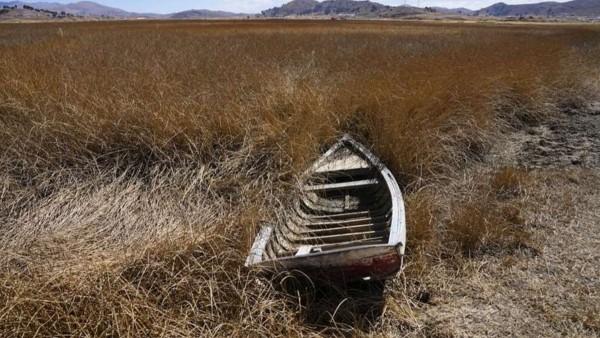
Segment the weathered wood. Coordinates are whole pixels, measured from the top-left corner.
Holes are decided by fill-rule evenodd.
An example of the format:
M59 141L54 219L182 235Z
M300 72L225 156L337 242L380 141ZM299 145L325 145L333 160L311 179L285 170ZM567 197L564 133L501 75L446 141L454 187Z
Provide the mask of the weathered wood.
M264 227L258 235L246 262L246 266L260 266L277 269L297 269L311 274L330 275L334 278L355 279L363 278L384 279L399 270L406 243L406 230L403 199L400 189L394 177L384 164L365 147L348 136L344 136L305 172L303 189L295 205L296 209L286 221L273 227Z
M380 182L376 179L366 179L368 180L351 181L347 182L335 183L324 184L314 185L308 185L304 186L304 191L323 191L338 190L342 191L342 190L362 188L376 185Z

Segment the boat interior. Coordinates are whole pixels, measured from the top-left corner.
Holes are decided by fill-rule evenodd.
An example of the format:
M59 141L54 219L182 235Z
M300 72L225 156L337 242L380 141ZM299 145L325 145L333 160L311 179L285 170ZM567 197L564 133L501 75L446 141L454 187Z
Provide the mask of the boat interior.
M316 163L305 179L292 211L287 214L279 225L275 227L265 249L264 260L274 260L279 258L306 255L366 245L385 244L389 241L392 207L392 198L389 189L378 168L360 153L347 146L342 146Z

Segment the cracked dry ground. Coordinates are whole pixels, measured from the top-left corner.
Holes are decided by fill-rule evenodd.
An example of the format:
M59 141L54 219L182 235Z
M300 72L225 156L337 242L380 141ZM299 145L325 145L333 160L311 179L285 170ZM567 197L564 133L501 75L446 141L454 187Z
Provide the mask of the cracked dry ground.
M513 255L491 255L468 260L460 271L444 269L432 272L428 280L444 280L443 285L435 285L432 304L424 305L417 313L423 326L418 335L472 337L476 336L579 337L600 337L600 110L588 109L584 111L564 113L561 117L546 124L515 132L500 143L487 165L528 167L534 182L527 192L530 204L526 216L533 239L535 250L518 251Z

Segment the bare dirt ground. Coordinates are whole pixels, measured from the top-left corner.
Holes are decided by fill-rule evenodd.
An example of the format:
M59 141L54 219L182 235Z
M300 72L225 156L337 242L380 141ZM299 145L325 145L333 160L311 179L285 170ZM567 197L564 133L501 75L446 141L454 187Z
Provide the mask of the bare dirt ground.
M547 124L529 128L528 130L515 133L512 142L520 149L514 157L521 166L540 168L576 166L580 167L597 168L600 164L600 103L593 103L581 111L573 110L566 111L562 117Z
M485 166L512 165L529 168L534 181L527 191L530 208L525 212L527 226L532 234L531 248L520 249L511 255L486 255L467 261L460 271L444 268L430 272L426 288L431 291L431 299L415 313L421 326L415 335L446 337L526 336L531 337L600 337L600 104L592 104L586 109L565 112L553 122L515 131L499 142ZM452 281L440 286L439 281Z

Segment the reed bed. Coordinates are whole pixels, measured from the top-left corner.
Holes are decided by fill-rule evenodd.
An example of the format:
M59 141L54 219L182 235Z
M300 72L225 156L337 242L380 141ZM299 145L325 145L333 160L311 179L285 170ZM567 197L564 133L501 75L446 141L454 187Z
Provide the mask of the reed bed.
M404 334L420 326L401 291L434 263L491 250L529 245L514 203L523 203L527 174L508 167L486 179L489 187L476 187L469 193L486 198L469 204L464 195L443 194L446 186L472 164L482 160L500 132L551 118L563 108L583 106L592 94L590 83L597 68L600 34L594 26L511 25L377 22L251 21L130 22L17 24L0 26L0 336L262 336ZM298 174L342 133L351 133L374 149L394 172L407 196L411 266L404 275L390 283L385 301L393 310L365 325L338 322L334 313L327 320L311 321L316 309L243 267L243 260L261 221L276 219L278 211L286 207Z

